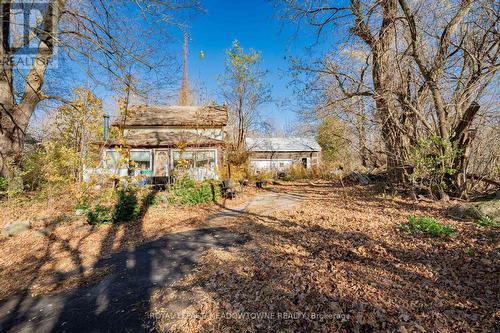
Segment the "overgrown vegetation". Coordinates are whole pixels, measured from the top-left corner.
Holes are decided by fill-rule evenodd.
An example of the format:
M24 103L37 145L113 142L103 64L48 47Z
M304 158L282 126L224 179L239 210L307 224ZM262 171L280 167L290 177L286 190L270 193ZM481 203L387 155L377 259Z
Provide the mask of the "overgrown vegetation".
M456 231L453 227L444 225L437 222L437 220L431 217L419 217L412 215L408 217L408 223L401 225L400 228L404 231L412 233L421 234L425 234L434 237L447 238L455 233Z
M482 216L481 218L476 221L476 224L483 227L489 227L493 228L498 229L500 228L500 223L495 221L489 217L487 216Z
M1 197L6 194L7 189L8 185L7 179L5 177L1 177L0 175L0 197Z
M429 189L429 192L439 197L443 196L445 192L449 191L452 177L458 172L454 164L457 157L461 154L460 150L453 147L450 141L446 141L436 136L426 139L420 139L417 143L409 149L412 157L413 171L410 177L414 184L417 183L421 186Z
M113 220L115 222L121 222L130 221L134 219L138 216L140 207L139 208L138 202L137 193L135 189L131 188L120 188L117 193L117 201L114 207Z
M196 182L190 178L184 177L176 182L174 186L171 188L171 192L169 198L169 203L180 205L192 205L217 201L221 197L220 186L216 182L210 181Z
M105 194L100 198L94 198L98 203L92 208L88 208L88 203L80 203L74 209L85 211L87 216L87 222L92 225L98 224L128 222L141 218L147 211L150 206L164 201L165 195L157 196L157 192L155 189L143 188L138 188L129 185L120 187L112 192L111 198L107 198Z
M113 221L113 214L110 208L101 205L97 205L93 208L88 210L86 215L88 224L93 225L98 225L110 223Z
M320 166L314 166L310 168L305 168L300 164L295 164L291 166L282 170L275 169L273 170L262 170L257 172L250 170L247 171L246 176L248 179L257 180L277 179L285 181L306 180L317 180L321 179L326 180L330 180L334 178L333 169L331 165L327 164L323 164Z
M40 133L32 133L33 137L25 142L22 157L17 165L13 167L15 172L8 180L3 178L1 187L5 187L0 193L4 192L10 197L19 195L26 191L35 191L39 192L50 191L58 187L79 187L83 179L84 167L90 168L99 163L99 147L90 143L102 138L102 101L87 89L79 88L74 90L74 97L70 104L62 106L51 111Z
M341 161L346 161L349 155L348 148L349 142L346 124L339 119L333 116L328 116L323 120L318 129L317 140L322 149L322 158L326 161L332 161L336 162Z
M327 51L318 52L316 57L310 55L292 58L291 63L303 106L302 116L311 122L325 121L332 116L342 120L350 131L352 153L363 152L360 157L362 166L385 167L391 187L410 190L414 184L408 176L413 173L413 179L430 189L432 195L445 199L449 196L465 198L477 191L486 192L498 187L499 177L498 106L489 100L498 100L497 80L499 52L498 38L499 8L494 1L448 1L446 6L437 7L432 0L414 1L403 0L379 1L344 1L341 6L330 6L321 1L294 1L280 0L283 18L301 26L306 23L317 32L317 38L332 41L332 47ZM333 38L332 29L350 37L345 39Z

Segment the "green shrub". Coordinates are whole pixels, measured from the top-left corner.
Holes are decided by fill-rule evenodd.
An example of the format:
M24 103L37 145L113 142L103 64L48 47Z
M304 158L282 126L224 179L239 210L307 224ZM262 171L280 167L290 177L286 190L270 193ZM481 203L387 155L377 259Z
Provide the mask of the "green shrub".
M134 219L138 216L139 210L138 200L137 195L135 189L129 188L124 189L119 189L117 193L118 197L114 209L113 218L113 222L130 221Z
M7 196L12 198L20 195L23 194L24 190L24 186L22 177L18 174L17 173L14 177L9 179L8 182L6 192Z
M437 222L436 219L429 217L417 217L413 215L408 217L408 223L401 226L402 230L413 233L423 233L429 235L433 237L441 237L446 238L450 236L456 232L454 228L449 226L444 225Z
M0 197L5 194L8 188L8 182L6 178L2 177L0 177Z
M85 202L78 202L75 206L75 210L80 210L87 211L89 209L89 205Z
M97 225L104 224L112 222L113 218L113 215L110 209L101 205L98 205L94 207L94 208L87 211L87 220L88 224L93 225Z
M36 146L34 147L29 147L23 155L20 167L16 174L22 178L23 186L23 190L33 191L40 190L50 183L46 170L52 171L53 169L48 164L47 158L48 160L47 151L41 146Z
M450 181L450 177L458 172L455 168L454 163L457 157L463 154L461 150L454 148L453 144L449 141L436 136L419 140L418 143L410 147L410 153L411 163L414 167L410 178L413 182L422 184L431 189L431 191L441 197L441 193L449 190Z
M221 195L219 186L212 181L204 181L198 183L188 178L183 178L176 183L172 188L170 197L169 198L170 203L184 205L192 205L214 201L217 201Z
M497 222L492 220L490 217L486 216L482 216L479 220L476 221L476 224L480 226L485 227L500 228L500 223Z

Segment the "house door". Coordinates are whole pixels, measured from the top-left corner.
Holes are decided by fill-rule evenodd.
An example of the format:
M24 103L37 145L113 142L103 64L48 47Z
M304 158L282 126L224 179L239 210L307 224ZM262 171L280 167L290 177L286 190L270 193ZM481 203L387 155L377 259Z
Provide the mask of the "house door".
M154 162L154 176L161 177L169 176L169 151L167 150L157 150L155 151Z

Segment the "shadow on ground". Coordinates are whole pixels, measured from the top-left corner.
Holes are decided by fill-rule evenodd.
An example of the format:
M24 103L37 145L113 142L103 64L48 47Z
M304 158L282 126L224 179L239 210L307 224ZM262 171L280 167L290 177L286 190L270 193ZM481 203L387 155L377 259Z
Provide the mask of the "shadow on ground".
M208 228L173 234L158 240L146 243L134 249L120 252L98 262L96 266L112 266L112 272L96 285L83 287L67 294L60 294L33 298L29 297L16 296L3 303L0 308L0 327L2 331L25 332L119 332L142 332L151 330L148 320L149 298L153 289L164 286L183 276L193 268L199 255L206 249L214 247L226 247L241 243L244 239L233 234L222 228Z
M230 231L223 227L210 227L178 233L170 234L162 238L144 242L139 247L127 246L130 239L143 239L143 218L155 193L153 191L142 204L141 217L125 226L125 234L120 237L119 231L122 226L118 224L112 226L101 244L96 244L100 249L100 259L93 267L94 272L104 269L110 270L103 278L97 274L93 278L96 283L87 284L68 292L36 297L29 296L29 287L7 299L0 302L0 332L154 332L153 321L149 319L150 307L150 296L155 289L163 287L180 278L193 269L200 254L208 248L221 248L238 245L246 241L245 237ZM78 247L74 248L64 241L50 234L45 258L51 257L51 246L58 245L71 253L72 260L78 268L75 273L80 280L88 282L88 277L84 277L84 270ZM35 281L37 276L36 267L43 265L42 261L34 264L35 269L25 273L33 276L31 281ZM67 277L55 271L52 275L62 283ZM119 239L120 251L113 251L113 242Z
M356 195L331 190L330 185L321 189L308 187L277 186L266 190L269 194L252 202L265 203L264 209L228 210L233 214L238 214L239 219L233 227L251 236L252 240L243 246L231 249L223 254L215 253L207 257L197 276L165 290L155 307L169 313L169 304L195 290L204 295L197 304L188 306L182 311L208 312L209 316L201 318L197 324L191 319L167 319L159 323L165 332L182 332L188 325L192 331L321 332L394 332L494 331L498 326L498 294L497 271L493 265L498 259L498 251L491 248L479 231L474 234L476 242L474 258L464 254L463 243L453 240L430 245L426 237L407 236L394 229L393 224L381 225L375 230L366 227L364 218L348 222L342 215L328 223L316 219L331 208L332 212L343 213L345 208L371 216L384 216L385 208L399 208L402 217L417 211L438 215L444 213L440 209L422 204L381 199L364 192ZM308 200L294 213L273 215L273 202L267 205L268 199L282 197ZM285 314L298 316L284 318Z

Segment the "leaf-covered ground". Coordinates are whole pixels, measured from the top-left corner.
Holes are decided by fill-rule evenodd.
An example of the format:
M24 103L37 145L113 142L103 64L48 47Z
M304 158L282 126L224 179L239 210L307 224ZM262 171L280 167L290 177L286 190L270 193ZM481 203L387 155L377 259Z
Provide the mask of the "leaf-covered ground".
M472 221L457 221L446 216L445 209L436 203L418 202L384 196L367 186L342 187L338 184L316 182L283 185L264 190L249 189L227 206L236 208L222 213L221 205L214 204L191 207L173 207L162 203L151 207L141 219L125 224L90 227L74 215L74 208L64 194L48 201L35 202L29 198L3 202L0 214L1 226L12 220L31 220L32 230L13 237L0 239L0 301L19 294L34 296L50 294L73 289L83 284L100 282L108 273L108 268L95 266L97 261L172 233L208 227L222 226L232 232L246 235L247 242L227 248L211 249L202 254L196 269L181 280L142 296L151 299L147 321L163 332L332 332L362 332L383 331L416 332L499 331L499 272L498 229L479 226ZM448 240L403 232L399 227L411 215L432 217L441 223L456 228L457 234Z
M85 216L75 216L74 199L70 193L62 192L41 200L26 196L0 202L0 228L12 221L31 221L31 229L13 237L0 236L0 302L15 294L21 294L33 297L70 290L88 283L97 283L109 273L108 267L96 267L97 261L111 256L117 253L160 238L168 234L200 228L210 216L219 212L223 203L199 205L195 207L178 207L169 205L164 202L148 207L145 215L133 222L101 225L93 227L87 224ZM251 188L238 198L228 204L237 205L254 195L255 190Z
M152 301L154 306L151 316L157 320L157 329L168 332L204 332L209 331L232 332L370 332L377 331L422 332L497 331L499 327L499 273L498 230L479 227L471 221L458 221L447 218L444 209L437 204L415 202L381 196L369 187L342 187L329 183L297 184L274 187L266 191L289 194L301 200L300 205L290 210L253 207L238 216L214 220L213 224L223 224L236 232L250 234L250 241L243 245L226 249L213 249L206 252L195 270L184 279L154 293ZM440 223L452 226L459 232L448 240L404 233L399 227L410 215L435 217Z

